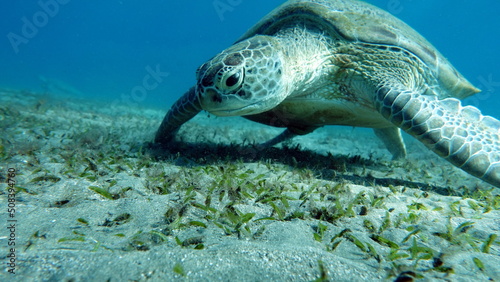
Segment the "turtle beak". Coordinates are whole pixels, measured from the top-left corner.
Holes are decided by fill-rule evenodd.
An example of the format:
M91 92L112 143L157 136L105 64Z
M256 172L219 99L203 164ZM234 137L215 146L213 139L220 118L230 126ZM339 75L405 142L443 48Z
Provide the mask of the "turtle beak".
M202 93L204 94L198 94L200 97L200 102L201 100L202 104L206 104L203 102L207 101L216 104L216 103L220 103L223 101L222 96L221 94L220 94L216 91L212 89L208 89Z

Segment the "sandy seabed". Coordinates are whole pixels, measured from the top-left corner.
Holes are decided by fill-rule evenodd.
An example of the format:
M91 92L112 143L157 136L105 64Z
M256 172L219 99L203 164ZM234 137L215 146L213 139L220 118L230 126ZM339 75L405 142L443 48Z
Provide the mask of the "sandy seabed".
M175 142L163 148L151 143L166 110L108 104L103 102L71 99L4 89L0 91L0 242L2 266L0 281L371 281L405 279L424 280L477 281L500 280L500 190L470 176L438 157L410 137L405 135L408 151L407 160L391 162L391 156L370 130L344 127L326 127L273 148L263 149L256 145L278 135L282 130L261 125L239 118L217 118L203 112L182 127Z

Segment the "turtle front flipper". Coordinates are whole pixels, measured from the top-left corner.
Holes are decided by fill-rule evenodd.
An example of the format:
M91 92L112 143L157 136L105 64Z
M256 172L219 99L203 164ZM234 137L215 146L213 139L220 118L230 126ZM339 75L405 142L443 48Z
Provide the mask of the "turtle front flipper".
M462 107L459 100L451 98L440 100L435 96L423 95L415 91L409 90L403 88L382 86L376 91L375 104L378 111L391 122L422 142L430 149L459 168L493 185L500 187L500 121L488 116L483 116L478 109L470 106Z
M191 87L180 99L175 102L175 103L165 116L156 134L155 139L155 143L161 143L165 144L171 141L171 140L182 124L183 124L192 118L202 110L199 99L196 94L195 87Z

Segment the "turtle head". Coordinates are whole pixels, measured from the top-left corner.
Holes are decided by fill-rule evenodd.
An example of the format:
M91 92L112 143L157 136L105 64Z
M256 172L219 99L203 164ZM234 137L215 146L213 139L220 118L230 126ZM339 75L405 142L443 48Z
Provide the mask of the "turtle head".
M279 43L272 37L259 35L240 42L225 50L198 68L197 73L197 82L196 91L203 109L217 116L238 116L256 114L272 109L284 100L288 94L287 84L283 79L283 62L281 53L277 51L276 45Z

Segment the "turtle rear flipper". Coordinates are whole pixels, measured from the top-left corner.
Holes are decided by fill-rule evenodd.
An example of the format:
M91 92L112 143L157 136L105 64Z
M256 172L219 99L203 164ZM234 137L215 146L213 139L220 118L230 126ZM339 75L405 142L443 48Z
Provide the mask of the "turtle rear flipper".
M259 145L259 147L264 148L272 147L273 146L291 139L299 135L304 135L308 134L312 132L319 127L317 126L293 125L290 125L289 127L280 134L273 138Z
M398 160L406 158L406 148L404 142L402 138L400 129L396 127L389 127L387 128L378 128L374 129L374 132L379 139L383 142L387 149L393 156L392 160Z
M263 148L267 148L271 147L280 143L291 139L296 136L298 135L289 129L287 129L282 132L282 133L271 139L259 145L259 147Z
M478 109L468 106L462 107L459 100L452 98L440 100L436 96L423 95L413 90L400 90L404 87L383 86L378 89L375 99L375 106L384 117L420 141L437 154L463 170L493 185L500 187L500 121L488 116L483 116Z
M199 100L196 94L195 87L193 86L179 99L175 103L165 116L156 134L155 138L155 142L165 144L171 141L175 134L179 130L180 126L192 118L202 110L200 104Z

